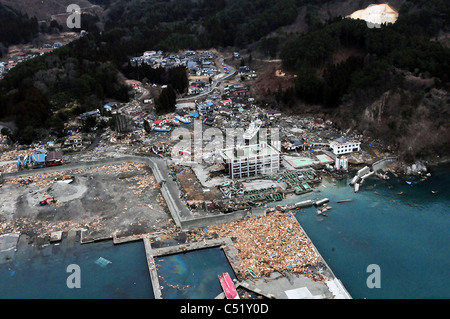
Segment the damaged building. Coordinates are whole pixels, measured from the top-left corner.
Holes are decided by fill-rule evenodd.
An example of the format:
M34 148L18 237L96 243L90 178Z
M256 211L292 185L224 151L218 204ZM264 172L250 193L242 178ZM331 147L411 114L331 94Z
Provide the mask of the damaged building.
M259 175L276 173L280 168L280 153L274 148L266 143L261 143L259 144L240 146L236 146L232 148L224 149L219 152L225 167L232 179L248 177Z

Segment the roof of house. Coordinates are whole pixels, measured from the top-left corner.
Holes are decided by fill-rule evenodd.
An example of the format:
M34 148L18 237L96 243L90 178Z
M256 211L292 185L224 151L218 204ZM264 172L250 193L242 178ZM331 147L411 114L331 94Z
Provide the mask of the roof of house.
M341 137L336 139L333 142L341 144L346 143L357 143L358 141L352 139Z
M63 157L61 152L55 151L49 151L47 154L46 159L47 161L58 160L62 160Z

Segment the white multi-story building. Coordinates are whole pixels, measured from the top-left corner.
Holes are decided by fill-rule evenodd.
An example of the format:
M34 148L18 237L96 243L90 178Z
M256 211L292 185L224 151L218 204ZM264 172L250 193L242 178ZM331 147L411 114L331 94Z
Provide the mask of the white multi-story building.
M237 178L241 178L264 174L269 174L276 173L280 167L280 153L271 146L266 143L261 143L259 144L242 146L238 146L231 148L221 150L220 153L224 164L227 168L231 178L233 179Z
M349 153L356 152L360 151L360 142L355 140L348 139L341 137L331 142L330 143L330 147L333 153L337 155L347 154Z

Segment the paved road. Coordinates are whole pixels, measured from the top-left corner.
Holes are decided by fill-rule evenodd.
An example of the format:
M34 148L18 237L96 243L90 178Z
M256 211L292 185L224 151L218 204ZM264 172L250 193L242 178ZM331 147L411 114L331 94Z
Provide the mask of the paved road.
M237 73L236 69L234 67L227 65L223 65L226 66L229 71L229 74L220 74L224 76L218 78L214 81L213 82L209 90L200 94L193 96L191 96L184 98L177 99L177 103L188 101L196 99L199 99L213 92L216 87L225 81L235 76ZM223 58L221 58L221 63L223 63Z

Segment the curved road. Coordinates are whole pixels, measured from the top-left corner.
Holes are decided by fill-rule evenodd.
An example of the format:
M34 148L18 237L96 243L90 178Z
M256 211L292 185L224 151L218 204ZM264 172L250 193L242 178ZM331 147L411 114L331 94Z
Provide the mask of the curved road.
M213 82L209 90L200 94L193 96L182 98L177 99L177 103L182 102L188 101L201 98L209 94L214 91L215 88L223 82L236 75L237 73L236 69L234 67L227 65L223 65L226 66L229 71L229 74L219 74L222 75L222 76L213 81ZM221 57L220 60L221 64L223 64L223 57Z

